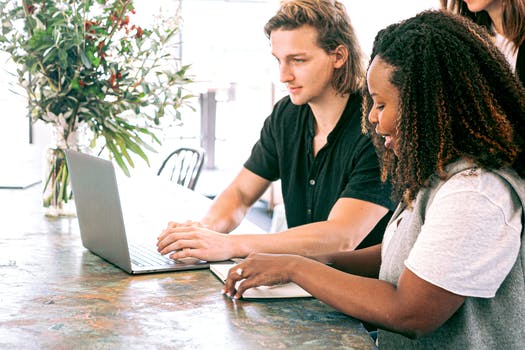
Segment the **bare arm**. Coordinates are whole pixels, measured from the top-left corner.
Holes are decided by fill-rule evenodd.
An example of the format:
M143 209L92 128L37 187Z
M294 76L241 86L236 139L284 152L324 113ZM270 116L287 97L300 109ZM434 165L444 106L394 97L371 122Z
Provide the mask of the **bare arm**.
M228 187L218 196L214 200L208 211L201 222L213 231L228 233L238 226L245 216L247 211L261 196L271 183L243 167L239 173Z
M335 204L326 221L309 224L300 226L274 234L247 234L225 235L217 233L209 228L196 226L171 227L165 230L160 236L157 244L159 251L163 254L171 253L170 257L174 259L193 257L210 261L224 260L236 257L244 257L253 252L298 254L305 256L314 256L352 250L361 242L383 216L389 211L385 208L369 202L348 198L341 198Z
M305 256L312 256L352 250L356 248L388 211L388 209L376 204L351 198L340 198L333 207L327 220L299 226L281 232L261 236L249 235L237 235L232 237L233 244L237 247L236 252L237 256L246 256L253 252L297 254Z
M326 264L338 270L360 276L377 278L379 274L379 269L381 262L381 243L373 246L349 252L344 252L314 257L313 258L321 263Z
M425 281L406 268L401 275L397 287L385 281L346 273L305 257L285 255L253 254L230 271L224 288L226 294L240 298L246 289L262 285L270 285L292 281L298 284L318 299L351 316L410 337L417 337L432 332L449 319L464 301L465 297L454 294ZM366 249L347 253L349 258L355 253L372 255L368 257L361 255L363 261L378 261L377 257L378 249ZM359 266L346 266L347 270L359 271ZM236 273L238 267L242 268L242 277ZM235 283L243 279L241 283L235 292Z

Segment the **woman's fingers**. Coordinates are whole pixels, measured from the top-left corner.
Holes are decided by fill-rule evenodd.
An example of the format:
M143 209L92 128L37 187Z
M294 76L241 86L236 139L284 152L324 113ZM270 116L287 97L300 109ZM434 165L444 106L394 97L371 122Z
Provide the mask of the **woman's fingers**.
M261 286L270 286L290 282L289 266L288 262L293 262L294 256L266 254L259 253L248 256L243 262L236 265L229 270L227 279L223 289L223 293L229 296L237 299L241 298L244 292L248 289Z
M234 296L236 292L236 286L237 282L243 279L246 274L245 268L242 266L246 265L243 263L239 263L230 269L223 289L223 293L230 297Z

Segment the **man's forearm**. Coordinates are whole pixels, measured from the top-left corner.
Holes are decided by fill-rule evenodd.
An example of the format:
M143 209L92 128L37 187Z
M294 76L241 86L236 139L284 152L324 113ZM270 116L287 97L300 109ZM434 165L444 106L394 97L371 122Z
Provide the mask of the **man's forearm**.
M281 254L296 254L304 256L313 256L338 252L345 251L347 246L348 237L342 237L353 234L348 229L338 228L336 224L325 221L304 225L277 233L259 235L241 234L231 238L238 256L243 257L255 252Z
M247 211L246 207L233 197L226 194L222 194L216 198L201 221L205 225L209 228L217 232L228 233L235 229L241 222L244 218Z

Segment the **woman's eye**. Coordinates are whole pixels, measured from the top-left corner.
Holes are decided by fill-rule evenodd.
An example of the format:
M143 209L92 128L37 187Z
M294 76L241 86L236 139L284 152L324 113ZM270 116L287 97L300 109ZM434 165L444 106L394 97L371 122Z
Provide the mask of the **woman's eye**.
M377 105L376 108L377 109L381 111L384 109L384 105Z

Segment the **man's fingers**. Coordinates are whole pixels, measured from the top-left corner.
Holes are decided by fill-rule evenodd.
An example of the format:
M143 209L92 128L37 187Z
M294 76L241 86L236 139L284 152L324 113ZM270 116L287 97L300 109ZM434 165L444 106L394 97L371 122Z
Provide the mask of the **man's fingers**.
M198 241L193 239L179 239L173 242L165 244L161 250L160 245L159 247L159 251L162 255L167 254L171 252L178 252L183 250L184 249L193 249L200 248L200 245Z
M173 232L183 232L187 230L191 230L192 228L199 227L205 227L203 224L197 221L187 220L187 221L180 223L182 222L176 222L172 221L168 222L167 226L161 233L161 234L156 238L161 239Z
M179 260L187 258L194 258L202 260L206 260L200 256L200 249L188 248L185 248L175 251L169 255L169 259L170 258L174 260Z
M176 227L178 228L166 229L157 239L157 246L159 251L165 249L169 245L180 240L185 239L189 239L198 240L198 233L195 227Z

